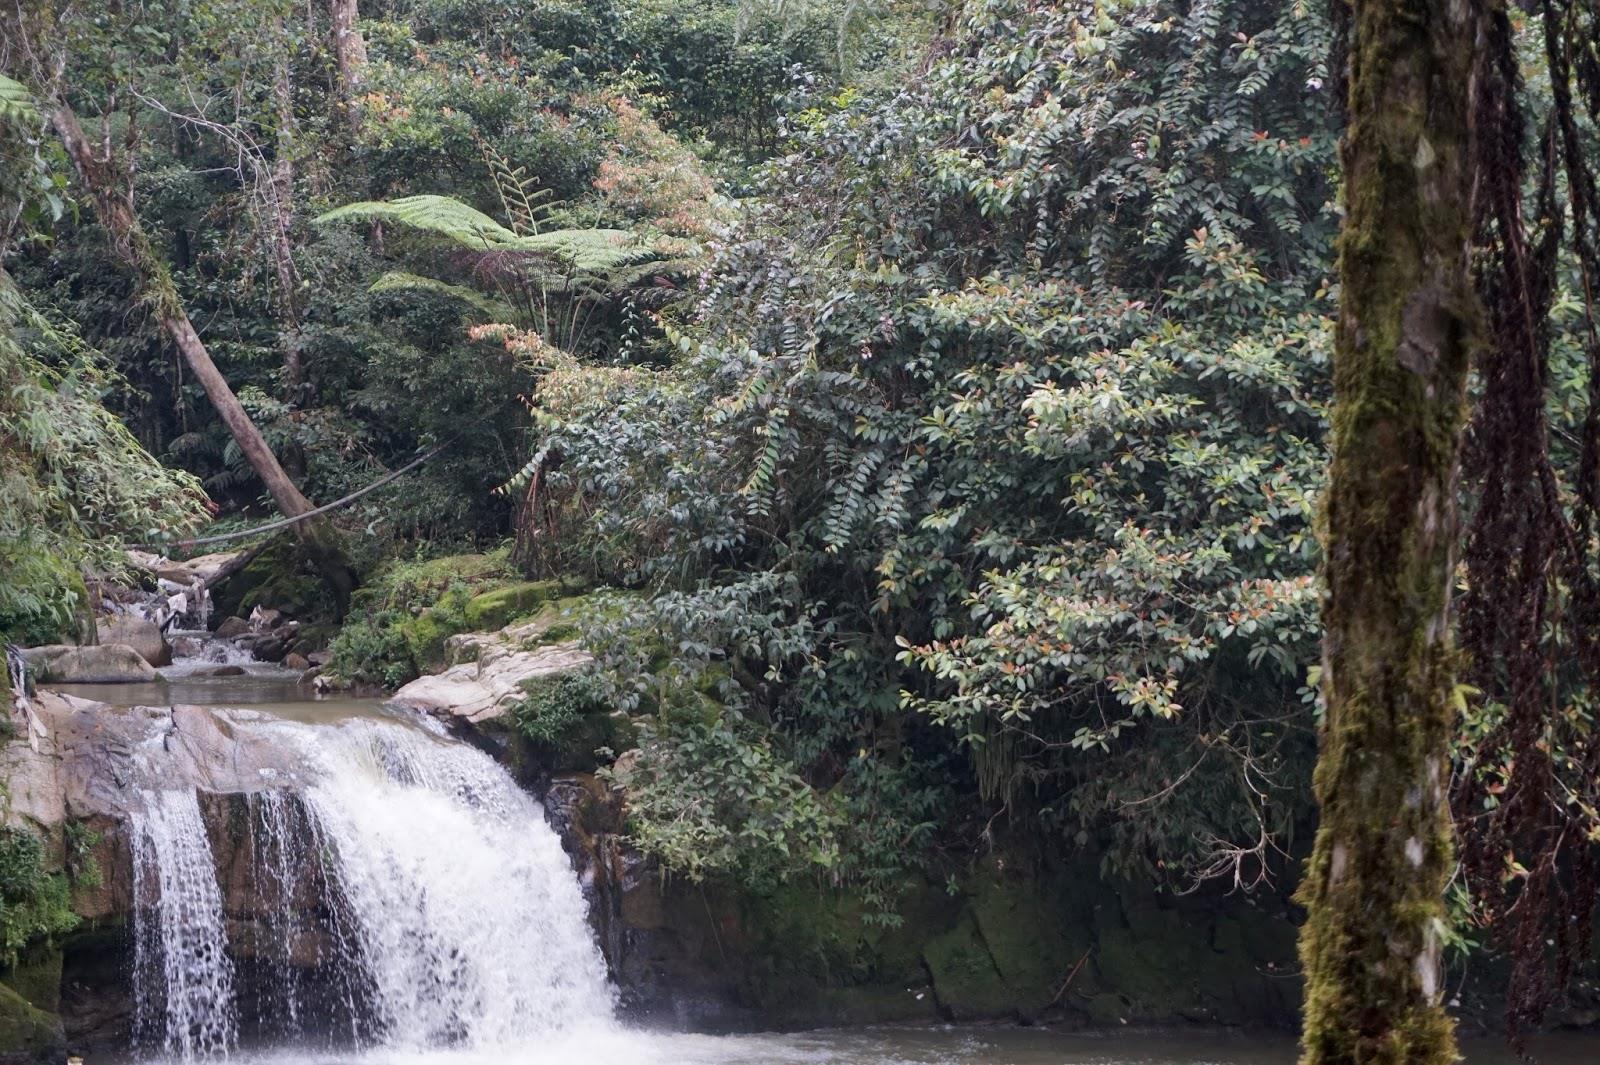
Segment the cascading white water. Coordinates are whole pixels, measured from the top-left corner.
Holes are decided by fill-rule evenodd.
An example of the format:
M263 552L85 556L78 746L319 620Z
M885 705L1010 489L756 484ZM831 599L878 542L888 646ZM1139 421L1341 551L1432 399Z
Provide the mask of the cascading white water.
M384 1051L423 1051L444 1046L490 1052L580 1030L603 1031L612 1027L613 997L571 864L539 806L488 755L409 725L377 719L352 719L330 726L281 721L247 726L272 730L304 757L303 790L252 796L252 885L258 930L251 954L282 966L250 1009L271 1014L276 1038L330 1038ZM135 986L141 1010L143 1042L185 1059L225 1050L236 1040L233 972L227 964L216 875L195 796L187 792L161 792L134 827L136 875L159 887L158 898L141 912L136 980L160 979L163 987ZM308 995L287 977L289 957L303 939L317 942L318 994ZM164 965L150 963L158 943Z
M135 935L135 980L143 992L137 996L136 1038L186 1060L230 1050L237 1038L232 963L228 955L222 907L212 854L195 793L187 790L149 793L145 809L134 816L131 830L135 900L144 915Z
M326 844L330 874L349 911L368 996L369 1020L387 1045L418 1048L450 1043L484 1046L507 1045L610 1019L613 1001L585 913L585 903L568 858L539 808L498 765L479 751L408 728L350 721L316 743L309 752L322 763L322 778L304 794L304 803Z

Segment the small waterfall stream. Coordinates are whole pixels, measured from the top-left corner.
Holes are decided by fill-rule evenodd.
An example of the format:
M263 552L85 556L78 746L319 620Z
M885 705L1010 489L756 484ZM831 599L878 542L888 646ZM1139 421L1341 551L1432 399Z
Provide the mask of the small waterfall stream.
M250 894L259 902L252 943L233 943L201 807L193 791L151 791L131 828L138 908L135 949L136 1038L141 1052L166 1062L223 1056L240 1043L240 984L232 957L242 952L273 975L250 998L245 1013L276 1042L416 1052L445 1047L490 1050L520 1046L577 1029L604 1030L612 1025L613 995L586 916L585 902L569 860L538 805L487 755L409 724L375 718L353 718L336 724L310 725L278 720L247 726L271 731L302 758L305 770L295 789L257 793L249 798ZM303 984L308 969L317 973L315 990Z
M135 898L143 913L154 915L136 926L134 976L139 993L136 999L135 1039L142 1044L157 1046L188 1061L201 1054L227 1052L236 1042L233 966L228 956L221 897L210 847L195 794L186 790L155 792L132 826Z

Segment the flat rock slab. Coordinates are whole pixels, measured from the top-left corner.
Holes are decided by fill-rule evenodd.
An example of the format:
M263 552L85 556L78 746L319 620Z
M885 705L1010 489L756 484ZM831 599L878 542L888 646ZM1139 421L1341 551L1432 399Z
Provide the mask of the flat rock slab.
M484 641L478 645L476 658L453 666L438 674L418 678L397 691L390 703L445 719L480 724L505 716L526 694L522 686L528 680L581 669L594 659L575 642L559 643L523 650L508 642Z

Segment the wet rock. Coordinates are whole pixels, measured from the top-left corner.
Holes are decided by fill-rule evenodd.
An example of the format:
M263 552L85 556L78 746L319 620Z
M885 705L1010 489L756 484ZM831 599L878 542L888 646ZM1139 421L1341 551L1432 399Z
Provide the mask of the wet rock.
M230 677L246 675L247 671L241 666L233 664L224 664L195 671L191 675L199 677Z
M299 767L294 750L274 741L269 730L238 729L238 724L271 718L259 711L180 705L169 707L116 707L47 690L34 699L34 707L45 727L46 737L36 752L24 741L12 741L0 753L0 775L10 782L9 818L29 821L45 830L71 819L102 818L122 822L139 802L142 789L189 787L217 793L251 792L295 781Z
M177 636L171 642L172 653L176 657L195 657L201 655L205 652L207 641L199 636Z
M131 647L152 666L159 667L170 665L173 657L172 651L159 625L152 621L137 617L125 615L101 620L97 624L98 643L102 645L121 644Z
M247 620L251 629L255 631L261 631L275 628L283 622L284 618L282 611L276 609L263 607L258 605L252 611Z
M51 683L140 683L158 679L154 667L134 648L124 644L103 644L98 646L78 647L67 645L52 645L24 650L23 656L36 680Z
M241 617L231 616L224 619L218 626L215 632L216 639L232 639L250 632L251 628L249 623Z
M237 637L234 641L237 646L247 651L259 660L269 662L282 662L297 637L298 626L297 622L287 622L277 627L266 631L249 633Z

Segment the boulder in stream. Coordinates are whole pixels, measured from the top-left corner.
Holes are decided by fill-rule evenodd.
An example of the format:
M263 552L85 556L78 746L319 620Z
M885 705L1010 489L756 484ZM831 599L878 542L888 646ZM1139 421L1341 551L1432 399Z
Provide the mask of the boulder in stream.
M224 619L218 626L215 633L216 639L232 639L250 632L251 628L249 622L236 616L231 616Z
M51 645L26 649L22 653L30 672L37 681L59 683L142 683L156 680L158 676L154 667L134 647L124 644L114 643L95 646Z
M153 621L130 615L121 615L116 617L101 619L97 624L98 643L102 645L122 644L131 647L153 667L162 667L172 664L172 650L158 624Z

